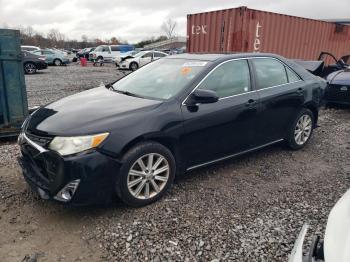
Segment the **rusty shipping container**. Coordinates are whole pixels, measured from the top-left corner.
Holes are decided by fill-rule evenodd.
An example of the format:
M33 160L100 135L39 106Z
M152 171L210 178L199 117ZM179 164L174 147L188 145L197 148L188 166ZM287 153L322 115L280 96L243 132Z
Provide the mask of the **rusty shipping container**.
M321 51L325 51L333 53L336 57L340 57L346 54L350 54L350 26L328 22L298 17L256 10L245 7L237 8L187 15L187 51L190 53L216 52L214 53L231 52L267 52L279 54L285 57L296 59L316 60Z

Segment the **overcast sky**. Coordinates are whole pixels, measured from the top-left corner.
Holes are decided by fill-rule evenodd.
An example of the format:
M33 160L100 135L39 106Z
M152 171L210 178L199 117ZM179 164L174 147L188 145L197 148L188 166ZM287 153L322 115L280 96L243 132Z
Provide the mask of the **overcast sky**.
M162 34L161 25L164 20L169 17L177 21L176 35L186 36L186 15L205 11L244 6L251 8L317 19L350 18L350 0L252 0L240 1L216 0L103 0L0 0L0 27L32 26L38 32L46 33L52 28L56 28L71 39L80 39L83 34L87 35L89 39L99 38L104 39L116 36L132 43L144 39Z

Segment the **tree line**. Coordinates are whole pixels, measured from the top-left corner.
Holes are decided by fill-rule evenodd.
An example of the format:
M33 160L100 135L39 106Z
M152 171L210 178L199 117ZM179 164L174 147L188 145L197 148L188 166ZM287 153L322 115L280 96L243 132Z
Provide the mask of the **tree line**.
M122 39L117 37L112 37L109 39L89 39L87 35L82 35L80 40L73 40L68 38L62 33L57 29L54 28L50 29L46 35L36 31L30 26L25 27L19 26L21 27L14 28L20 30L21 44L24 45L29 45L38 46L42 48L50 48L71 49L69 48L79 49L101 45L108 44L128 44L128 41ZM169 18L162 23L161 29L165 35L156 36L152 36L147 39L134 43L134 47L141 48L148 44L173 38L175 35L176 22ZM5 29L8 26L4 25Z

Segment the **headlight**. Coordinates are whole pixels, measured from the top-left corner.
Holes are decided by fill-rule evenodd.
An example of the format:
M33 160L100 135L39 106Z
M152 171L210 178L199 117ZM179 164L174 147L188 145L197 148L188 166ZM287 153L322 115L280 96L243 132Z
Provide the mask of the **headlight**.
M64 156L81 152L98 146L108 137L109 133L101 133L103 134L99 134L88 136L66 137L55 137L49 145L49 148L59 153L59 154Z

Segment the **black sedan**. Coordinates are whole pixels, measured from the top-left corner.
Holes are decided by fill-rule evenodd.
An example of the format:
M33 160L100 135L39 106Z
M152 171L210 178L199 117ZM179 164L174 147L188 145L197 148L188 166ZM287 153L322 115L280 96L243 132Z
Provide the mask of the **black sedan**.
M127 204L133 206L142 206L158 200L170 187L175 177L187 171L256 150L283 141L292 149L300 149L307 144L317 123L318 111L326 84L324 80L311 74L295 63L274 54L252 54L216 55L176 55L155 61L128 75L115 83L70 96L39 109L25 121L19 140L22 155L19 160L26 180L42 198L78 205L111 200L115 194Z
M22 57L24 72L27 74L35 74L37 70L47 69L48 65L46 61L45 56L41 56L31 53L27 51L22 51Z

